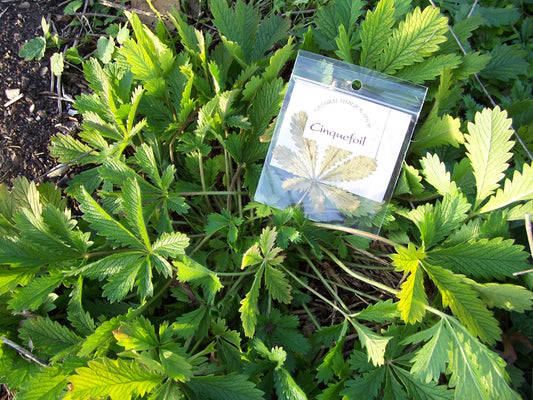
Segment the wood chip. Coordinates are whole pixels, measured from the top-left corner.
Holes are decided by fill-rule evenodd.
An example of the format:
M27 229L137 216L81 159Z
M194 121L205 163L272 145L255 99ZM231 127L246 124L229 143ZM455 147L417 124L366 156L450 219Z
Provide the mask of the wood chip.
M5 103L4 104L3 106L7 108L19 100L24 96L21 92L19 95Z
M11 100L20 95L20 89L16 88L17 89L6 89L5 91L5 95L8 100Z

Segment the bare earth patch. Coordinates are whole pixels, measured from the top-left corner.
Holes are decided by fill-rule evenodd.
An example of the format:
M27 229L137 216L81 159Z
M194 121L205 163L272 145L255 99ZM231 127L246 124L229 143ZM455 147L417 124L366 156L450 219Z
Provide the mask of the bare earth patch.
M51 78L49 62L50 50L41 61L26 61L18 56L19 49L27 41L42 34L41 21L42 16L53 22L61 19L62 9L58 0L42 0L24 1L0 0L0 183L10 184L16 176L24 176L30 179L34 179L46 173L56 162L49 157L48 148L52 135L74 129L77 125L77 120L67 115L64 102L62 112L59 112L58 103L51 90ZM62 22L53 25L59 29ZM68 81L68 75L63 79Z

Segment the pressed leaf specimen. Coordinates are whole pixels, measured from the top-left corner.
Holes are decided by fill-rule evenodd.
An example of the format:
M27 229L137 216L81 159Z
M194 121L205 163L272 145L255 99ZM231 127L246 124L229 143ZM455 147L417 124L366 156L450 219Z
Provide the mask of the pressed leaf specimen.
M355 156L349 151L332 146L327 146L322 157L320 157L319 147L316 141L303 136L308 117L306 113L301 111L292 115L290 126L290 136L296 146L297 152L283 145L277 145L273 151L273 158L282 168L293 175L282 182L282 189L300 194L298 204L310 204L313 213L319 213L326 210L326 199L330 201L337 210L343 214L355 211L361 204L358 196L338 186L343 182L353 182L370 176L376 169L376 159L361 155Z

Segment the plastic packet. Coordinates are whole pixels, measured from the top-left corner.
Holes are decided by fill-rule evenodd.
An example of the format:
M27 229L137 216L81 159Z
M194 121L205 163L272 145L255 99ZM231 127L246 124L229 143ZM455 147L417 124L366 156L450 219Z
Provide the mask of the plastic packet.
M255 201L282 209L292 205L302 207L305 214L310 220L342 225L378 234L399 175L408 146L427 91L425 87L374 71L305 51L299 51L275 128L255 196Z

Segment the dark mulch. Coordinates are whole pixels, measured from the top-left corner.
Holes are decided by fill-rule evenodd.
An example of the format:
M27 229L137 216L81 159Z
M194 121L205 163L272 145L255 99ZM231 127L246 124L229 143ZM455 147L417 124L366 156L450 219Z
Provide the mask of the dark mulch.
M44 174L55 165L55 161L49 157L48 147L52 136L58 133L75 129L78 121L67 113L67 103L63 102L61 113L58 106L57 95L51 91L51 77L49 61L50 54L56 49L47 52L44 58L39 61L26 61L18 56L19 49L25 42L42 34L41 21L43 17L52 22L55 29L61 29L61 25L66 26L68 22L61 18L62 9L60 0L38 0L28 1L0 0L0 183L11 184L12 180L18 176L24 176L32 180ZM5 92L10 89L19 90L23 97L11 105L5 105L9 100ZM58 31L61 37L62 32Z

